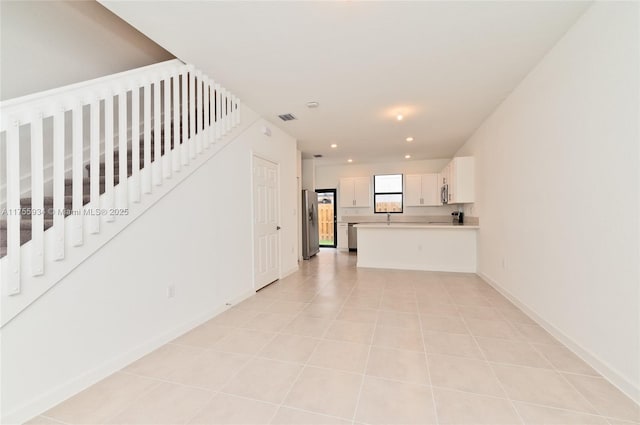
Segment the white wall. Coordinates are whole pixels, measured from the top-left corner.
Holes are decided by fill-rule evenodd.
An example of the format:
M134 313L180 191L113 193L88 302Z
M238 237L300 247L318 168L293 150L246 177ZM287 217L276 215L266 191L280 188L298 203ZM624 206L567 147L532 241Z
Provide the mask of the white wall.
M251 157L253 153L280 163L281 265L282 275L297 269L297 204L296 143L294 139L257 116L247 108L243 108L244 132L100 250L88 259L2 330L2 400L3 424L28 419L123 366L223 309L226 302L233 302L253 292L252 209ZM264 125L272 126L272 137L266 137L260 132ZM175 298L167 298L168 285L175 285Z
M297 203L298 209L297 220L299 224L298 229L297 235L298 241L298 261L302 261L302 237L301 220L302 188L302 179L303 181L302 172L302 152L297 149L296 154L297 189Z
M639 58L638 2L599 2L592 6L476 132L457 154L476 156L477 213L480 217L478 269L481 275L514 297L609 379L634 397L640 395L639 226L639 133L638 128Z
M0 7L0 100L5 100L100 77L172 59L171 54L104 7L95 1L57 1L2 1ZM20 168L21 174L21 193L26 197L30 191L30 180L31 172L29 127L25 125L20 130L21 154ZM51 196L52 162L52 117L43 121L44 136L45 194ZM67 130L65 151L71 153L71 113L67 112L65 121ZM0 175L0 206L5 200L5 189L4 175ZM87 141L89 126L88 107L85 107L84 130ZM0 138L0 152L5 149L5 135ZM71 155L67 155L67 169L71 169Z
M396 162L359 163L326 165L316 164L315 171L315 189L326 189L335 188L339 190L336 196L340 197L339 188L339 179L346 177L371 177L371 190L373 194L373 174L391 174L396 173L409 174L436 173L441 171L451 159L448 159L423 160ZM458 207L456 206L420 207L405 207L402 215L448 215ZM338 208L338 222L342 216L373 215L373 205L368 208Z
M171 59L172 55L95 1L2 1L0 19L0 101L111 74Z
M316 186L315 165L316 167L315 159L301 159L302 183L302 189L309 190L314 190L319 187Z

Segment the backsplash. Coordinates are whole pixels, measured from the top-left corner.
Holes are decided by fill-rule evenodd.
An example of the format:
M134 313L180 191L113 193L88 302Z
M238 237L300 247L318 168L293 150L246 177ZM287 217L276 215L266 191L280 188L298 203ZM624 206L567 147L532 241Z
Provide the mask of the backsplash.
M423 215L421 216L413 215L391 214L391 222L398 223L449 223L453 221L453 217L450 215ZM387 218L386 214L376 214L374 215L364 215L342 216L340 221L344 223L367 223L386 222ZM464 224L475 225L479 225L479 217L472 217L464 216Z

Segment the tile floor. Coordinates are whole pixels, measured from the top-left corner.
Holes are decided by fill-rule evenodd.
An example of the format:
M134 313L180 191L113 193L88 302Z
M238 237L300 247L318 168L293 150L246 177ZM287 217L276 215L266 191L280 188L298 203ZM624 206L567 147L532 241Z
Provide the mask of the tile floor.
M302 263L299 272L270 286L250 298L29 422L35 424L595 424L623 425L640 422L639 408L492 288L474 275L425 272L356 269L354 255L324 249L316 258Z

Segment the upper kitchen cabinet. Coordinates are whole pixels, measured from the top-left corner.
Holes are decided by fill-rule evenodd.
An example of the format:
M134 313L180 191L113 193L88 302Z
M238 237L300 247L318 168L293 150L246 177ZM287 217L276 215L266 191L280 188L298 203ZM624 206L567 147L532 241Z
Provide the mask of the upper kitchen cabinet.
M404 201L406 206L438 206L442 205L440 198L440 194L441 182L439 174L432 173L430 174L405 175L405 197Z
M340 190L338 194L339 202L339 207L369 207L371 198L370 179L369 177L356 177L354 178L341 178L339 188Z
M449 163L441 173L441 182L445 181L448 186L448 204L473 203L475 200L474 161L474 157L456 157Z

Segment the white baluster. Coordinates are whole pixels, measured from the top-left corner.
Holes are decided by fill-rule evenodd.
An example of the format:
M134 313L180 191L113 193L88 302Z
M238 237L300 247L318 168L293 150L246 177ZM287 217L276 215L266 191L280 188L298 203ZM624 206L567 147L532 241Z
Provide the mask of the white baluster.
M241 103L240 99L237 99L237 107L236 111L237 117L237 124L239 125L241 122Z
M118 208L124 209L128 207L128 189L127 185L128 171L128 139L127 135L128 131L127 120L127 92L123 88L118 95L118 111L119 115L118 122L118 159L119 165L118 204Z
M88 233L95 234L99 233L100 227L100 216L96 213L100 207L99 203L100 191L100 126L100 105L99 100L97 97L90 103L90 176L89 180L90 198L90 205L92 212L88 220Z
M214 84L213 80L208 79L208 105L209 103L208 139L210 144L215 144L215 91Z
M32 223L32 242L31 261L32 275L36 276L44 274L44 188L43 143L43 125L42 127L43 116L41 112L36 112L33 117L31 123L31 183L32 213L31 217Z
M84 174L83 141L83 104L78 100L73 107L72 112L72 219L72 246L79 246L83 244L83 224L84 220L83 213L83 180Z
M151 85L148 81L144 86L144 139L143 143L144 151L144 167L141 173L142 177L142 187L143 193L151 193L152 189L151 180L151 128L152 124L151 119Z
M221 134L222 136L226 135L227 131L226 115L227 113L226 95L226 91L225 89L221 87L220 92L221 92L220 96L221 112L221 121L220 119Z
M226 98L226 117L225 121L226 125L226 131L227 133L231 131L232 126L231 119L232 108L231 97L230 92L226 91L225 90Z
M166 76L163 81L163 94L164 98L163 119L164 150L164 154L162 158L163 170L163 178L170 178L172 173L171 154L171 121L172 117L171 112L171 97L170 76Z
M104 208L109 211L113 209L115 200L114 197L114 96L110 91L105 98L105 183L104 204ZM111 214L106 215L106 221L113 221L115 217Z
M152 171L152 180L154 185L158 186L162 184L162 164L160 159L162 138L161 129L162 118L161 113L161 80L157 79L153 84L153 132L153 139L154 143L153 152L153 162L151 167Z
M235 106L234 112L235 122L235 126L238 126L240 123L240 102L238 97L236 95L235 100Z
M234 128L236 125L236 97L233 95L231 95L231 128Z
M219 141L222 136L222 97L221 88L219 84L215 85L216 110L215 131L215 135L216 141Z
M8 125L6 136L7 181L6 179L7 207L7 259L8 263L3 280L6 286L3 288L3 292L12 295L19 294L21 290L21 276L20 272L21 264L20 233L21 209L20 200L20 164L19 123L16 119Z
M231 128L234 128L236 125L236 97L233 95L231 95Z
M65 255L65 222L64 218L65 200L65 112L61 105L54 111L53 134L53 210L51 211L53 219L53 230L54 234L52 250L53 258L56 261L63 260Z
M173 110L173 141L174 145L172 153L172 165L174 171L180 171L180 100L179 71L173 74L172 82L173 80L172 88L173 94L172 98Z
M200 71L198 71L196 81L197 98L196 109L195 108L196 114L196 153L201 153L203 149L203 120L204 100L204 96L202 74Z
M230 112L229 103L229 99L228 92L227 90L223 88L223 131L226 135L229 131L229 110Z
M227 127L229 132L232 129L233 125L233 118L232 120L233 112L233 96L228 90L227 93L227 114L228 122Z
M188 86L188 70L185 66L182 75L182 107L181 112L182 134L181 156L183 165L188 165L189 161L189 153L188 149L189 131Z
M210 126L210 107L209 84L209 78L205 76L203 78L203 93L204 111L203 134L202 138L204 147L208 149L210 144L210 133L211 135Z
M140 202L141 197L140 180L140 86L136 83L134 83L132 91L131 110L131 129L132 139L131 143L132 175L129 181L129 194L131 202Z
M216 133L217 125L217 104L216 85L215 81L211 80L210 88L211 94L211 143L214 144L216 143L218 138Z
M188 143L189 149L189 154L190 158L195 158L196 154L196 141L195 143L196 135L196 103L195 99L196 95L196 91L195 72L192 66L189 70L189 135L190 135Z

